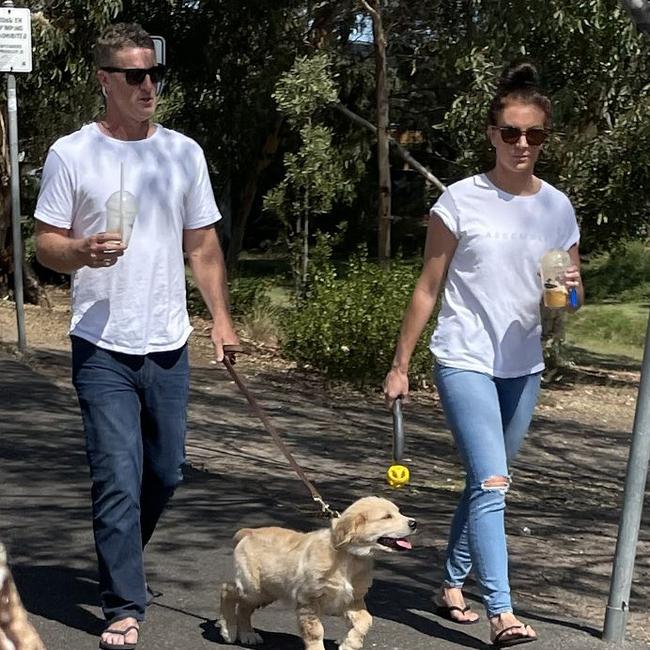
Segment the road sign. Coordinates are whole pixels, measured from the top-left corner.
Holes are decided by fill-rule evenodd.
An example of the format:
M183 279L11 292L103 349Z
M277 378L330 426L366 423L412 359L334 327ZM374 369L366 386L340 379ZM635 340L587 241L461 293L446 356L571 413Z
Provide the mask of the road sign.
M0 72L32 72L31 14L29 8L0 7Z
M151 37L154 43L156 58L156 63L166 65L166 42L163 36L151 35Z

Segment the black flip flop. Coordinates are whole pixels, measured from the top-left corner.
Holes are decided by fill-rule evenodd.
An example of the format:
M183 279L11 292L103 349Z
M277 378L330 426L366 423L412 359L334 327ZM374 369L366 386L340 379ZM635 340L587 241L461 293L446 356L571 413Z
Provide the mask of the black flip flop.
M121 645L117 645L100 640L99 645L99 650L136 650L137 643L125 643ZM139 627L135 625L131 625L124 630L119 630L108 628L101 633L103 634L108 633L125 637L129 631L136 629L138 632L138 640L140 635Z
M472 609L468 604L464 608L457 606L453 606L437 605L435 613L442 618L451 622L461 625L471 625L479 622L480 618L473 620L458 620L454 618L451 613L455 611L464 614Z
M527 635L523 636L516 636L501 640L502 636L508 632L515 629L525 629L526 625L522 624L518 624L507 627L499 632L492 641L492 647L497 648L505 648L532 642L537 640L536 636L532 637Z

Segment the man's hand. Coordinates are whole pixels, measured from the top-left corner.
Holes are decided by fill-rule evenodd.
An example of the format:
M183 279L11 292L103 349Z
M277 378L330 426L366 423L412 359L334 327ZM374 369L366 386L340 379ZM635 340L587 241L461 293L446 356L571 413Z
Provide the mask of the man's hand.
M121 240L121 234L117 232L102 232L104 233L94 234L84 239L79 240L79 246L78 250L79 260L83 266L87 266L91 268L104 268L113 266L124 253L126 247Z
M232 323L220 323L215 320L211 333L211 338L215 351L215 357L217 362L222 362L225 355L223 345L239 345L239 338L233 328ZM234 364L235 362L235 352L228 352L229 361Z

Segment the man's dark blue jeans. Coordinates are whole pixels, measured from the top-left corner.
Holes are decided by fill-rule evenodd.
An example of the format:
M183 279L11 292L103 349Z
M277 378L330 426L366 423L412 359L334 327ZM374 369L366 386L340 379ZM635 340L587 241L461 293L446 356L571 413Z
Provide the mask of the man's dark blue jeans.
M92 483L93 528L98 559L101 598L104 615L109 622L129 617L143 621L147 597L143 551L165 506L182 478L185 450L186 417L189 388L189 367L187 345L177 350L138 356L107 351L77 336L72 336L73 381L79 400L86 437L86 448Z

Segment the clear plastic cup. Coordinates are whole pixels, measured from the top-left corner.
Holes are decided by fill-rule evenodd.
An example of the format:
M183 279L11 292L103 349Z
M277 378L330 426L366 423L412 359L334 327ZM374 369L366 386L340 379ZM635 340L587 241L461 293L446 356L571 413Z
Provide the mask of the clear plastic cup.
M540 262L540 271L543 288L543 302L546 307L552 309L561 309L568 306L569 292L565 284L565 271L571 264L570 256L567 251L559 250L551 250L544 254Z
M128 246L132 232L136 216L138 212L138 206L137 199L130 192L118 190L111 195L106 203L107 222L106 227L106 232L119 232L121 235L121 240L124 245Z

